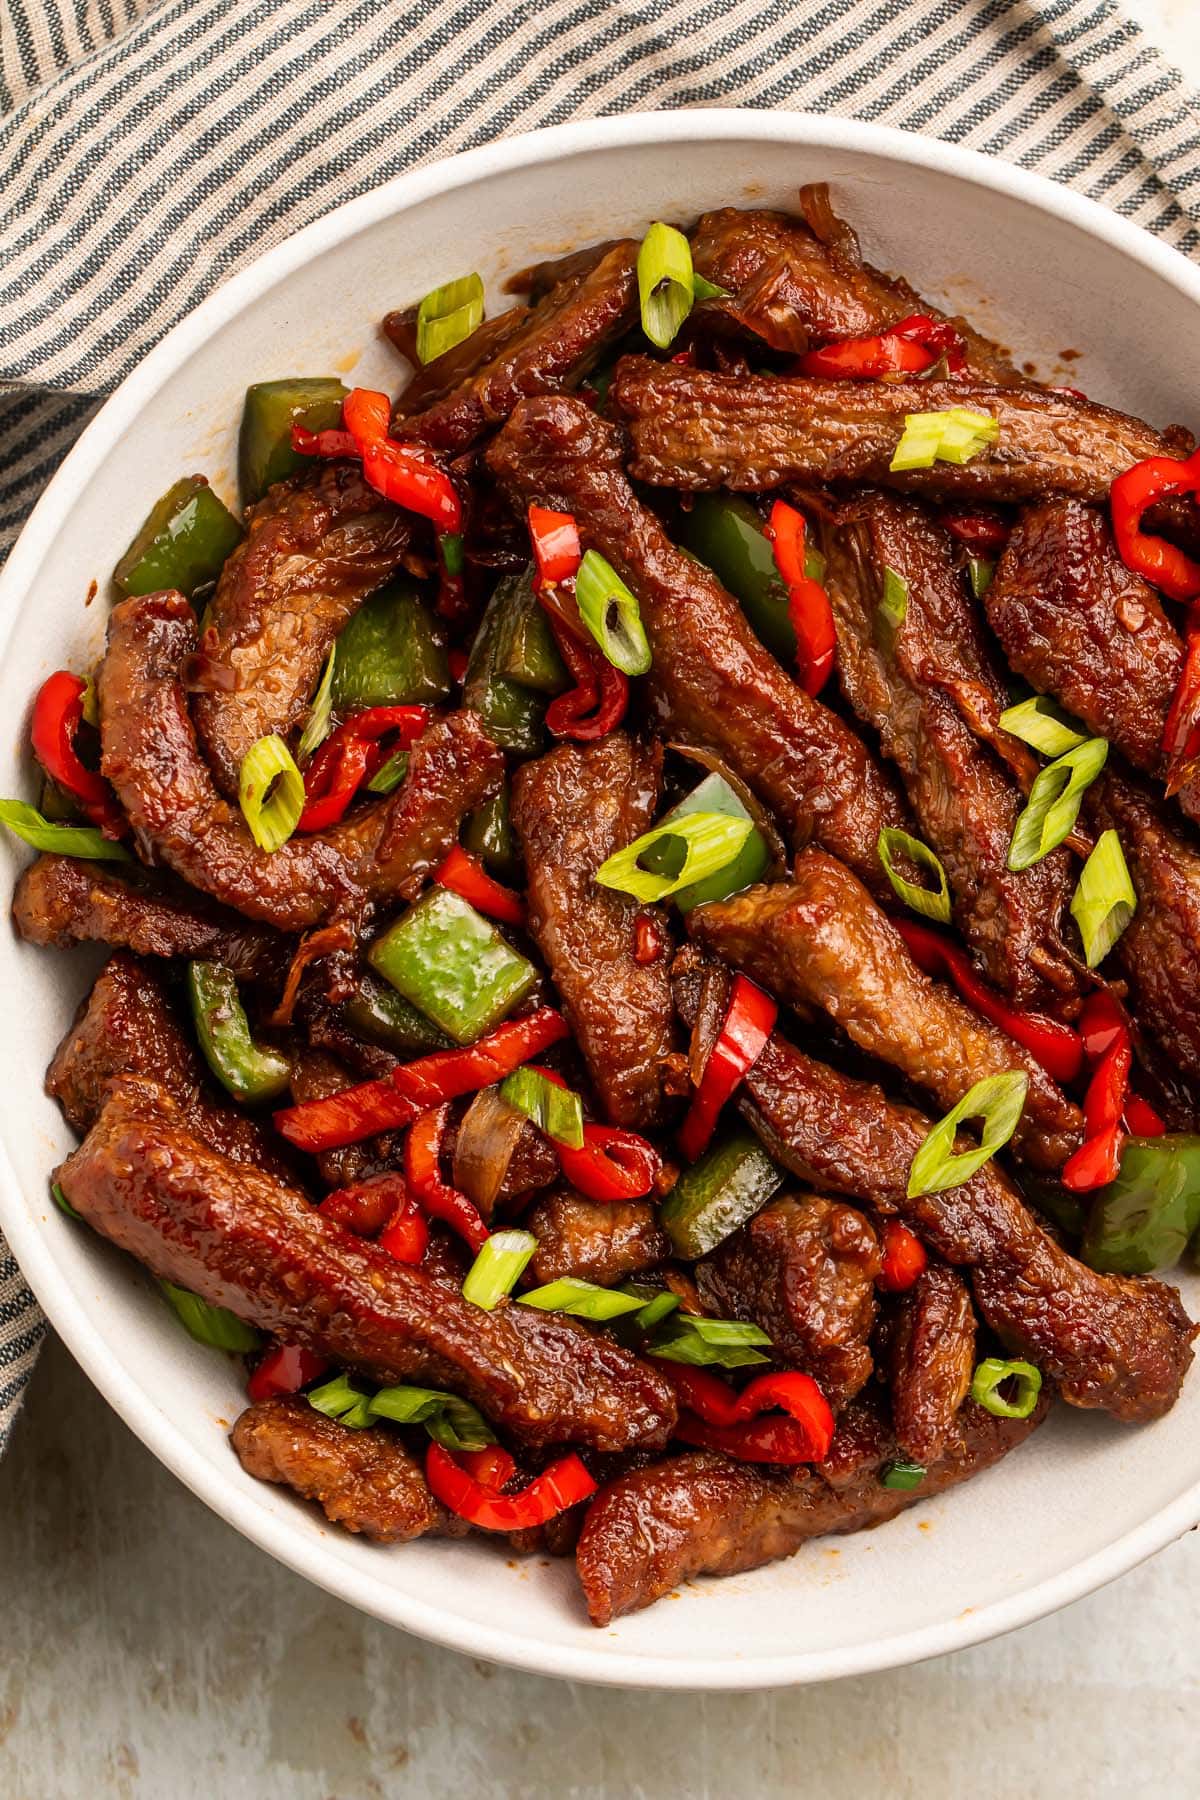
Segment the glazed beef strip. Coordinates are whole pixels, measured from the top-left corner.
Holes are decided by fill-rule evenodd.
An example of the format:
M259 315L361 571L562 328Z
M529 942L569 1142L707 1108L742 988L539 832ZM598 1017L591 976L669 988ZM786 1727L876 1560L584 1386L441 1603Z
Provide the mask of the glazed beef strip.
M801 1010L816 1008L826 1013L861 1050L896 1068L949 1111L977 1080L1012 1070L1025 1071L1029 1086L1013 1147L1032 1167L1056 1173L1082 1139L1082 1115L1028 1050L966 1005L949 985L926 976L912 958L898 930L846 867L814 847L796 859L793 881L754 886L728 900L695 908L688 916L688 930L697 942Z
M636 263L639 245L633 240L619 240L585 271L569 275L520 317L519 329L491 339L491 360L465 374L451 389L430 400L421 388L401 396L395 410L393 428L397 436L420 439L439 450L457 455L498 422L506 418L523 398L573 388L594 367L600 356L638 321Z
M1104 513L1074 500L1058 499L1028 508L1017 522L984 599L987 616L1011 666L1040 692L1054 696L1095 734L1104 737L1136 767L1155 777L1164 774L1163 728L1184 664L1184 646L1153 588L1120 560ZM1177 796L1188 815L1200 819L1200 782L1193 780Z
M877 734L882 751L898 768L922 837L939 856L947 872L956 922L990 980L1022 1006L1073 998L1079 992L1076 968L1061 939L1060 922L1074 887L1070 858L1061 848L1019 874L1007 869L1008 844L1025 799L1010 764L1028 787L1036 771L1034 759L998 725L1009 699L952 556L950 541L919 504L876 491L822 513L821 546L826 558L825 584L838 628L838 680L854 712ZM903 617L897 626L880 613L885 569L900 577L908 593Z
M639 965L634 955L639 906L622 894L597 886L593 877L603 862L651 827L660 794L661 750L640 745L619 731L584 746L563 744L517 771L512 784L511 817L525 859L529 929L545 960L608 1119L621 1126L643 1128L661 1123L664 1111L662 1060L673 1048L674 1014L666 958Z
M906 809L890 779L843 720L795 684L750 629L740 607L709 571L670 542L656 517L637 499L624 473L620 435L577 400L564 396L529 401L516 411L487 454L492 469L521 510L531 500L573 513L584 545L602 552L636 595L654 659L650 685L659 727L666 735L715 751L786 824L798 849L813 838L851 865L876 892L889 891L875 852L880 828L906 823Z
M903 1453L926 1468L936 1463L944 1452L969 1389L975 1362L976 1321L969 1290L959 1273L943 1264L930 1262L896 1303L896 1313L890 1324L885 1359L889 1371L892 1416L897 1444Z
M225 909L163 871L151 873L132 866L118 873L113 865L43 853L22 871L13 894L13 918L20 936L33 944L69 947L84 942L100 942L148 957L214 960L229 966L240 980L269 982L283 977L296 946L271 928L252 924L233 911Z
M110 615L108 649L98 674L103 771L112 783L143 848L201 890L248 916L288 931L306 930L336 915L359 914L371 903L413 897L456 840L461 819L497 789L503 775L503 757L470 711L434 719L411 752L407 776L393 794L325 833L293 837L271 855L257 848L240 813L219 796L199 751L180 678L181 665L195 645L194 615L187 601L176 593L125 600Z
M684 490L768 491L790 482L881 484L904 491L979 501L1013 501L1060 493L1094 501L1106 499L1112 480L1142 458L1172 454L1176 444L1139 420L1058 391L1005 387L973 380L837 381L712 373L637 355L621 358L609 390L609 404L633 440L632 478ZM999 439L962 465L937 460L930 468L891 473L890 464L904 429L905 415L958 407L988 414L999 420Z
M670 1241L659 1224L655 1206L644 1200L595 1203L565 1188L538 1199L521 1223L538 1240L529 1273L539 1285L570 1275L605 1287L652 1269L671 1255Z
M671 1389L655 1369L572 1319L510 1304L485 1312L440 1283L320 1216L300 1190L219 1154L192 1135L168 1091L153 1081L128 1077L116 1081L84 1144L55 1174L70 1202L95 1229L150 1269L266 1331L383 1384L414 1380L463 1394L522 1441L535 1446L571 1441L603 1450L665 1443L676 1416Z
M774 1199L694 1268L701 1300L713 1314L754 1322L769 1334L778 1358L813 1375L836 1410L860 1391L873 1372L869 1340L876 1316L874 1281L882 1265L877 1234L861 1212L841 1202L812 1194Z
M577 1567L591 1621L598 1626L645 1607L699 1574L726 1575L750 1570L793 1554L803 1542L828 1534L847 1534L882 1524L910 1506L980 1473L1027 1439L1048 1411L1049 1395L1045 1388L1036 1410L1025 1420L998 1419L970 1401L962 1410L953 1437L916 1490L884 1488L878 1477L898 1448L878 1406L855 1401L841 1417L827 1463L782 1473L701 1451L670 1458L616 1480L602 1490L587 1512L577 1547Z
M1173 1288L1152 1279L1099 1274L1074 1259L1039 1226L1008 1179L992 1161L959 1187L911 1199L906 1191L912 1161L931 1128L931 1121L913 1108L888 1099L878 1086L843 1074L803 1053L777 1033L772 1036L741 1087L738 1108L776 1160L804 1182L902 1218L947 1262L968 1270L979 1313L1009 1348L1060 1382L1064 1397L1076 1406L1104 1409L1125 1422L1138 1423L1159 1417L1172 1407L1192 1358L1193 1325ZM723 976L698 975L685 953L677 962L676 996L684 1021L692 1025L709 1005L719 1022L725 1005Z
M277 485L247 513L247 536L225 563L207 613L197 663L193 718L217 785L228 796L236 800L241 762L258 739L275 732L285 738L301 723L318 684L328 649L365 599L399 570L413 543L415 516L388 505L365 481L357 464L337 461L299 479Z

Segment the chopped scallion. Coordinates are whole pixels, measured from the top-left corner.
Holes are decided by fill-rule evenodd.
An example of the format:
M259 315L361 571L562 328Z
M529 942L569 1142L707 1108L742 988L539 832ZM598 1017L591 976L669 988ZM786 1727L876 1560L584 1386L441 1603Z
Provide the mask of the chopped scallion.
M736 859L754 828L753 820L720 813L698 812L677 817L652 829L622 850L609 857L595 873L598 884L630 894L640 902L656 902L725 868ZM656 873L641 866L649 851L673 858L677 866L668 872ZM678 845L684 846L682 860L678 856Z
M1045 696L1035 695L1029 699L1008 708L1000 715L999 724L1001 729L1016 737L1044 755L1056 758L1086 743L1086 734L1075 728L1054 702Z
M323 1384L309 1390L306 1396L310 1405L325 1415L353 1429L365 1428L373 1423L371 1408L371 1396L353 1382L350 1377L343 1373Z
M265 852L274 853L290 838L304 808L305 796L303 779L285 743L274 733L259 739L243 757L239 778L239 804L255 842Z
M970 1390L971 1399L998 1418L1027 1419L1035 1409L1042 1384L1041 1374L1034 1365L1021 1360L1007 1361L988 1357L975 1368ZM1010 1402L1000 1390L1008 1382L1016 1383L1016 1395Z
M678 229L656 221L650 227L639 250L637 270L642 328L648 338L659 348L668 348L692 307L695 295L695 281L690 248L687 238Z
M913 911L942 923L949 923L951 916L951 900L946 873L938 857L926 844L899 828L887 827L880 832L877 846L879 858L895 892ZM898 851L919 867L929 870L936 878L939 887L934 890L907 880L893 864Z
M425 296L420 303L417 316L417 357L423 365L429 363L471 335L482 322L484 314L484 289L479 273L473 273L440 286Z
M409 763L409 751L396 751L387 759L367 783L367 791L374 794L382 795L392 792L406 776Z
M882 595L878 610L878 614L884 640L888 646L894 644L896 636L905 620L909 594L908 583L888 565L884 567L882 585Z
M380 1388L366 1403L372 1418L386 1418L401 1425L423 1424L431 1438L448 1449L469 1451L484 1448L495 1441L495 1434L475 1405L458 1396L440 1391L405 1385Z
M697 1366L712 1365L735 1367L761 1363L769 1360L758 1346L770 1346L771 1340L768 1334L757 1326L738 1321L716 1320L678 1312L666 1328L646 1345L646 1353L655 1357Z
M91 860L128 861L129 857L121 845L106 837L96 828L59 824L46 818L31 805L17 800L0 800L0 822L26 843L39 851Z
M642 1308L630 1322L642 1332L647 1332L655 1328L666 1318L679 1309L679 1298L668 1289L655 1290L644 1284L633 1281L627 1281L621 1285L621 1291L639 1300Z
M584 553L576 577L576 598L582 621L608 661L628 676L644 675L651 666L651 651L642 623L637 600L609 563L593 549Z
M927 1471L925 1467L918 1463L902 1459L895 1459L884 1465L879 1477L880 1483L885 1488L900 1491L907 1491L917 1488L925 1478Z
M711 299L724 299L730 297L727 290L711 282L698 273L693 272L692 287L694 301L699 301Z
M261 1333L241 1321L228 1309L210 1304L190 1291L161 1279L159 1286L172 1309L191 1337L203 1345L231 1352L247 1352L258 1348L262 1341Z
M306 723L298 743L298 755L305 760L312 755L329 734L332 721L332 688L337 647L335 642L330 648L322 677L312 703Z
M1008 852L1008 867L1015 872L1030 867L1048 854L1069 836L1076 823L1083 793L1104 767L1109 745L1103 738L1092 738L1085 741L1042 769L1031 787L1025 807L1017 821Z
M542 1309L563 1312L595 1322L602 1322L644 1310L644 1302L638 1297L575 1277L564 1277L527 1292L518 1297L518 1303Z
M527 1231L510 1229L493 1233L485 1240L464 1280L462 1290L464 1298L484 1310L491 1310L511 1292L537 1248L537 1239Z
M931 1129L914 1157L910 1171L907 1190L909 1198L953 1188L965 1182L1010 1140L1022 1113L1029 1079L1023 1070L1005 1072L976 1082L957 1104ZM983 1123L980 1147L956 1154L953 1147L957 1129L964 1121L979 1118Z
M82 1215L75 1209L67 1198L60 1184L54 1181L51 1185L51 1195L57 1208L71 1219L82 1222Z
M1087 966L1093 969L1103 960L1132 919L1137 905L1137 898L1116 830L1108 829L1101 834L1083 868L1070 906L1083 942Z
M932 467L937 460L962 465L999 439L999 422L991 415L960 407L906 415L904 430L890 463L890 471L897 472Z
M995 561L972 556L968 560L968 575L973 597L980 601L986 594L991 585L995 571Z
M505 1078L500 1087L500 1097L527 1117L549 1137L574 1149L582 1148L584 1141L582 1103L578 1094L549 1080L541 1071L524 1064Z

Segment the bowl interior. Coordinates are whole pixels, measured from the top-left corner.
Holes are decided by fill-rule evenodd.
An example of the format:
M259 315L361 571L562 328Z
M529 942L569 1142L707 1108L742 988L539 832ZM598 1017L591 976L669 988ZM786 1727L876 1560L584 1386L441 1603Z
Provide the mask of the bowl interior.
M13 725L0 760L0 792L32 795L23 728L34 687L54 666L85 666L102 648L109 571L152 502L177 475L200 470L232 501L236 425L248 381L335 371L362 385L395 387L403 367L375 330L381 314L474 265L497 305L502 278L526 262L665 217L686 220L712 204L788 205L799 183L825 178L874 262L903 271L923 293L973 319L1047 374L1160 423L1200 415L1200 379L1177 351L1194 329L1198 277L1154 248L1130 255L1131 238L1067 200L1056 217L1024 181L942 148L837 122L706 113L600 123L481 153L401 182L323 222L228 289L163 346L98 420L57 481L5 576L0 711ZM479 1544L374 1548L324 1526L313 1511L242 1475L225 1436L243 1401L232 1364L185 1339L138 1271L52 1208L46 1176L72 1139L41 1087L43 1070L87 981L86 959L34 951L0 933L0 981L10 1000L0 1035L0 1220L57 1327L113 1404L182 1478L245 1533L321 1584L388 1620L468 1651L551 1673L645 1685L749 1686L833 1675L953 1648L1038 1614L1118 1572L1200 1517L1200 1380L1165 1421L1138 1434L1064 1409L1028 1448L988 1476L865 1537L818 1544L787 1563L742 1578L698 1585L601 1634L584 1622L570 1565L511 1561ZM5 840L0 863L13 876L24 856Z

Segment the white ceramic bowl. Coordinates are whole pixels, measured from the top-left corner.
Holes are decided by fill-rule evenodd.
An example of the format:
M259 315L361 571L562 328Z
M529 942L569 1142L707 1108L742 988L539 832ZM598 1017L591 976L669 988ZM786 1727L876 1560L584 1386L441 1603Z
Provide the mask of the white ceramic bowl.
M404 176L330 214L235 278L171 332L99 413L46 492L0 580L0 713L12 726L0 768L0 793L30 791L22 731L33 689L54 666L85 666L101 648L105 605L84 606L90 579L104 583L133 529L170 479L202 469L230 496L242 390L255 379L338 370L367 385L392 387L400 372L374 321L470 264L490 283L535 258L723 203L789 204L799 183L825 178L876 262L894 267L1050 372L1062 350L1084 350L1073 377L1097 397L1161 422L1200 419L1200 380L1179 348L1195 339L1200 275L1176 254L1097 206L1007 165L888 129L795 114L702 111L591 121L497 144ZM136 1267L60 1215L47 1200L47 1172L72 1140L42 1088L42 1072L84 986L80 959L21 946L8 930L0 938L0 1223L56 1329L110 1403L163 1462L231 1524L297 1571L369 1613L462 1651L550 1674L617 1684L725 1689L794 1683L895 1665L971 1644L1053 1610L1128 1569L1200 1520L1200 1373L1168 1419L1139 1432L1063 1408L1028 1447L987 1476L868 1535L822 1543L754 1575L697 1585L602 1633L586 1624L570 1564L510 1560L481 1544L428 1543L383 1550L323 1525L315 1511L242 1474L225 1436L243 1401L229 1361L186 1340ZM24 856L5 841L0 862L13 875Z

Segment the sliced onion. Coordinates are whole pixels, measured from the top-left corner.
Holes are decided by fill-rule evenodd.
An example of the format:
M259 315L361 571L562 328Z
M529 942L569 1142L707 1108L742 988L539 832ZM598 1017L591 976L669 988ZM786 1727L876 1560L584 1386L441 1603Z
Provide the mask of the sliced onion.
M484 1218L489 1220L526 1122L524 1115L501 1098L498 1086L492 1086L477 1093L460 1123L453 1153L453 1185L471 1199Z
M766 842L773 861L767 873L770 878L780 878L788 873L788 855L786 845L770 813L746 785L717 754L701 747L671 740L667 746L670 750L721 776L737 796Z
M805 221L812 232L834 255L845 268L856 270L862 268L862 255L857 235L852 227L834 212L827 182L805 184L799 191L800 209Z

